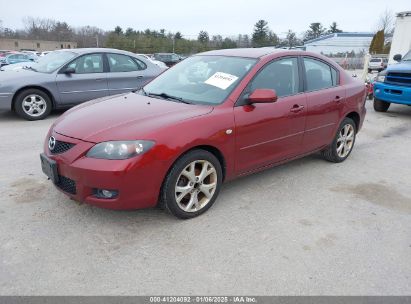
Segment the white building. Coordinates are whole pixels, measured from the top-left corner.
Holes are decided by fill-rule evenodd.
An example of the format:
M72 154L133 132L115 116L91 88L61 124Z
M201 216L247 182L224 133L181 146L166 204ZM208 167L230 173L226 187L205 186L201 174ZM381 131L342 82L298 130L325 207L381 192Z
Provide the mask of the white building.
M395 63L393 56L400 53L403 57L411 48L411 11L407 12L402 12L397 14L396 24L392 40L392 43L389 58L389 64Z
M307 51L310 51L327 55L341 53L345 53L354 51L357 54L362 52L367 53L373 37L375 33L367 32L345 32L341 33L335 33L322 36L318 38L306 41L304 45Z

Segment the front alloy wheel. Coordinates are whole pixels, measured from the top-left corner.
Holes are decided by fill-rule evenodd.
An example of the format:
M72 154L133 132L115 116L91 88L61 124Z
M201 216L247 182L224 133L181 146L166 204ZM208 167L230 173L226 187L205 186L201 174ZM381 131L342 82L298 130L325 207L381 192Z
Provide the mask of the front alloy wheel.
M197 216L203 213L211 207L217 198L222 182L222 169L219 160L210 152L203 150L193 150L179 158L175 163L168 174L163 184L161 192L161 205L171 213L177 217L185 219Z
M190 163L181 173L177 180L175 188L175 198L178 206L185 212L195 212L200 210L208 204L213 196L217 186L217 175L216 170L210 162L205 160L197 160Z
M26 89L21 92L16 96L15 100L14 109L17 114L21 117L27 120L39 120L43 119L48 116L51 111L52 105L50 98L44 91L37 89Z

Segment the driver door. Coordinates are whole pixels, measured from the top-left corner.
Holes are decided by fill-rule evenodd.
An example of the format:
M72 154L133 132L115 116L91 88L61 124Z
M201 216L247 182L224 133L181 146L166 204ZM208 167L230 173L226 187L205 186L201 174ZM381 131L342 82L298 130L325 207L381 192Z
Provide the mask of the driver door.
M236 170L239 175L296 156L301 153L306 117L306 98L302 91L299 74L298 57L286 57L271 62L263 67L251 81L234 109L236 128ZM274 89L279 99L273 103L249 104L246 100L248 95L256 89Z
M59 91L61 104L64 105L71 105L80 103L109 95L107 80L107 73L105 72L104 65L103 54L99 53L94 53L92 54L88 54L78 57L61 69L61 70L56 77L56 83ZM65 73L64 71L69 68L74 69L74 73Z

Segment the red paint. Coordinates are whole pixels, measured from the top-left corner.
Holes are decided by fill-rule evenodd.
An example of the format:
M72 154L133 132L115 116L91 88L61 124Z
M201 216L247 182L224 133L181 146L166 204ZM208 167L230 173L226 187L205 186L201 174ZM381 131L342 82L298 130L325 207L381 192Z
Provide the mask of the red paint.
M146 97L134 93L108 100L99 100L73 108L60 117L51 128L44 144L44 153L58 163L59 174L76 181L77 195L71 195L74 199L105 208L120 209L131 209L151 207L157 204L162 183L168 171L179 157L189 150L199 146L209 146L219 151L224 158L225 166L225 180L229 180L241 175L260 170L307 154L322 149L331 142L341 121L352 112L359 116L359 129L365 117L365 91L364 84L346 74L338 65L323 56L300 51L290 51L282 50L266 55L260 49L235 51L236 55L260 58L258 62L243 79L223 103L215 106L191 105ZM263 102L234 106L244 89L256 73L267 63L274 59L284 56L308 56L322 59L340 72L339 85L333 88L308 93L302 92L293 96L276 98L274 91L261 90L254 95L255 101ZM87 158L86 153L95 143L112 140L138 140L155 140L155 146L145 154L126 160L107 160ZM76 144L71 150L59 155L51 155L47 146L48 138L52 135L58 140ZM92 188L113 189L119 190L119 197L113 200L106 200L95 198L92 193ZM230 50L213 51L213 54L232 55ZM232 134L226 134L228 129L232 130Z

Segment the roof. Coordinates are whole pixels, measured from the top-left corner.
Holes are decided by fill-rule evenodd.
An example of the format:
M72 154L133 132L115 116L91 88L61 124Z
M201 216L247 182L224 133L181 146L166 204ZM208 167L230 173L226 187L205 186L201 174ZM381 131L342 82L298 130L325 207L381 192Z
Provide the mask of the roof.
M291 50L278 49L267 47L265 48L243 48L229 49L225 49L209 51L198 54L199 55L214 55L227 56L238 57L255 58L259 58L269 54L274 53L285 52L285 51L289 52Z
M332 33L313 39L309 40L304 43L305 45L313 42L317 42L323 40L329 39L335 37L371 37L371 39L374 35L374 33L370 32L344 32L340 33Z
M113 53L132 54L136 55L135 54L130 52L116 49L108 48L75 48L71 49L60 49L55 51L70 51L79 54L96 53L94 52L105 53Z
M397 16L398 17L402 17L411 16L411 11L403 11L405 12L401 12L397 13L396 17Z

